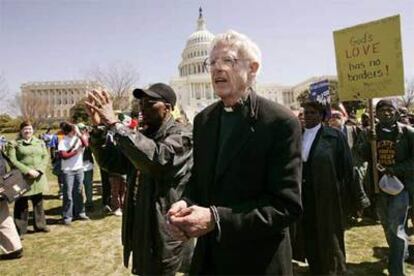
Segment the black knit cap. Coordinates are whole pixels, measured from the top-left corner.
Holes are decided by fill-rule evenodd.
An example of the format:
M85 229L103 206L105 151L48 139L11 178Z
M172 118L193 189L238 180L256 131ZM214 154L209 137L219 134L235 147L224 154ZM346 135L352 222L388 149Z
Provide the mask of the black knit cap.
M381 108L385 106L388 106L394 108L396 111L397 109L397 108L393 101L388 99L383 99L379 101L376 106L376 111L377 111Z
M133 90L133 94L137 99L141 99L142 97L146 96L163 101L166 103L169 103L173 109L176 103L176 95L174 91L169 85L162 83L157 83L152 85L147 89L142 89L138 88Z

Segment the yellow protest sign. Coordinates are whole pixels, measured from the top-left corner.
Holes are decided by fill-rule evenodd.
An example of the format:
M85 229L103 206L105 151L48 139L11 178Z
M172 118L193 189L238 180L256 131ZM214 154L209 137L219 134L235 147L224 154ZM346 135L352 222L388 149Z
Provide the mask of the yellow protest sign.
M341 101L345 101L367 99L400 95L404 95L404 87L403 64L400 25L400 15L394 16L340 30L334 32L334 38L338 79L339 83L338 88L339 97Z

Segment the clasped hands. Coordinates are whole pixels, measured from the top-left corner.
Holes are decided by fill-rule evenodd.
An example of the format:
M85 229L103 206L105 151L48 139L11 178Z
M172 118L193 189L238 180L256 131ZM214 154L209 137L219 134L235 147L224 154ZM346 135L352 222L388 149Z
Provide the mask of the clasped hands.
M184 200L180 200L172 205L170 209L167 214L167 224L168 230L171 236L175 239L185 241L190 238L202 236L214 230L215 226L214 218L211 212L210 208L201 207L196 205L188 207L186 202Z
M109 94L105 91L98 91L94 90L88 93L88 97L85 103L86 107L86 111L91 118L92 124L97 125L103 124L109 126L114 124L119 121L118 118L113 110L113 103L111 98Z

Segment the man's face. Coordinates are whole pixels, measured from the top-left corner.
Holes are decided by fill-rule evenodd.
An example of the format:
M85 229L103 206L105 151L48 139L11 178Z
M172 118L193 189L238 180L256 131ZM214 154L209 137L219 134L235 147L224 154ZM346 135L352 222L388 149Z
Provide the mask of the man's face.
M370 124L370 118L367 116L363 115L362 117L361 115L361 125L364 127L368 127Z
M242 96L248 86L248 78L249 74L252 74L252 70L256 70L253 73L257 72L258 64L249 61L239 56L239 52L233 47L223 44L218 44L211 52L209 61L210 63L210 70L214 91L221 99L232 98L236 98Z
M149 97L143 97L140 102L142 117L143 124L151 128L156 128L160 126L168 114L171 108L169 104L163 102L158 99L153 98Z
M395 123L397 118L397 112L395 108L390 106L384 105L377 110L377 116L381 124L387 125L391 125Z
M342 113L338 111L334 110L333 110L331 114L331 116L328 123L330 127L341 129L344 123L344 119Z
M304 109L304 114L305 128L309 129L314 127L318 125L322 120L322 116L319 111L315 108L311 106L306 106Z

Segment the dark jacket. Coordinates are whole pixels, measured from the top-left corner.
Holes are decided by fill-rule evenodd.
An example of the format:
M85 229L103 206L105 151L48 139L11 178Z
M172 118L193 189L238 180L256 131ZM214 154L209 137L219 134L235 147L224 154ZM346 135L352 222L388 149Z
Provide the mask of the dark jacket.
M2 175L6 174L7 170L7 166L6 164L7 162L3 155L3 154L0 150L0 176L4 176Z
M186 186L185 199L189 204L193 202L201 206L216 205L220 216L221 234L216 230L198 239L191 267L191 274L292 274L290 241L289 237L288 226L299 217L302 211L300 193L301 169L301 131L298 121L291 111L280 105L258 96L252 90L247 101L237 112L241 112L243 118L240 123L234 130L221 151L223 157L220 165L216 165L221 112L224 112L222 101L210 105L195 117L194 126L194 163L191 182Z
M414 129L411 127L397 122L397 129L398 133L396 137L396 143L395 164L391 168L397 178L399 178L406 188L410 193L414 194ZM368 171L370 172L371 180L372 178L372 169L371 165L372 161L371 148L368 138L368 134L369 133L365 132L360 134L358 145L359 154L364 160L369 162L370 164ZM378 125L376 127L376 132L381 131Z
M192 139L191 130L175 122L172 117L163 124L155 135L148 137L138 132L131 131L126 128L122 128L115 133L116 150L112 147L105 148L105 137L103 132L93 130L91 142L91 148L99 165L108 172L127 173L128 177L128 186L124 211L122 236L124 248L124 262L127 267L130 255L132 252L132 273L141 275L174 274L180 268L184 244L179 241L174 241L167 232L165 216L171 205L180 199L185 185L189 178L192 165Z

